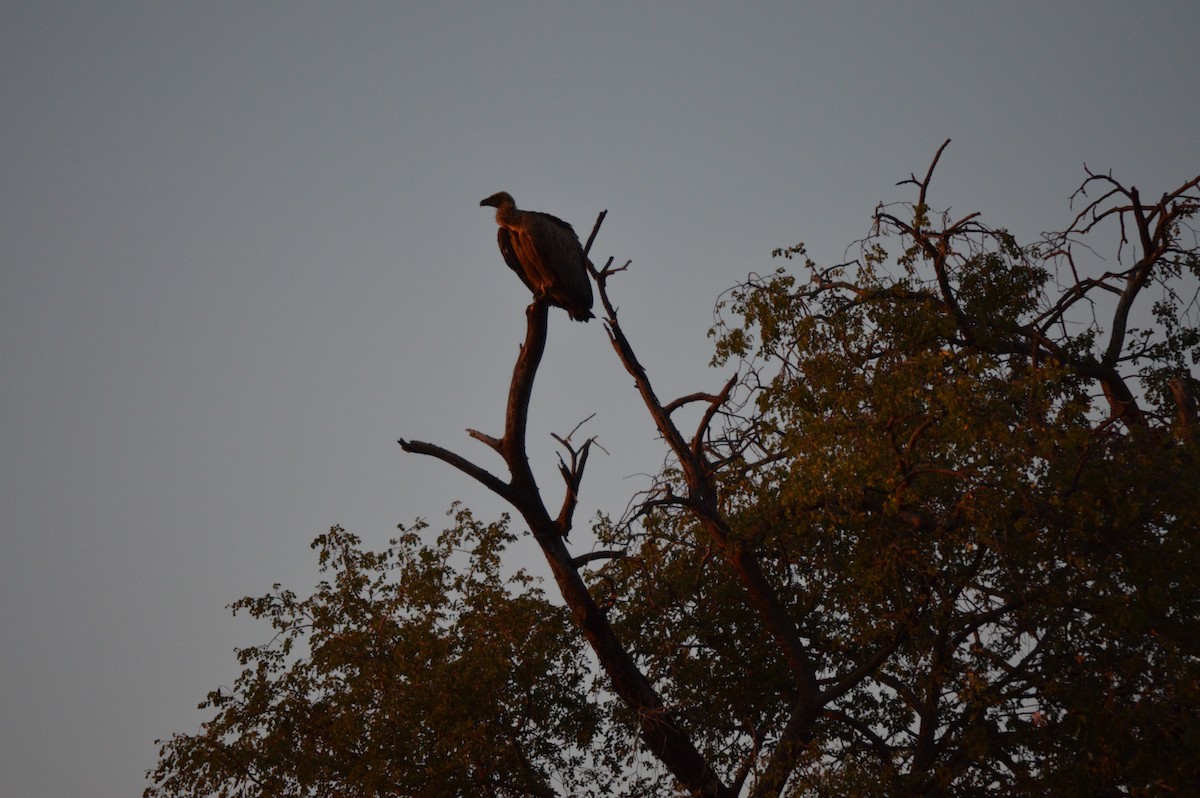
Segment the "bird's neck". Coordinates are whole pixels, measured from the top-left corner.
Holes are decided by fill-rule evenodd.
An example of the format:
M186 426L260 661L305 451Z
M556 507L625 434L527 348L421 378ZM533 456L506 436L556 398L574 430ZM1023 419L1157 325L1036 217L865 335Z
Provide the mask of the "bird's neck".
M496 223L501 226L508 227L516 226L519 220L520 212L515 206L501 206L497 208L495 216Z

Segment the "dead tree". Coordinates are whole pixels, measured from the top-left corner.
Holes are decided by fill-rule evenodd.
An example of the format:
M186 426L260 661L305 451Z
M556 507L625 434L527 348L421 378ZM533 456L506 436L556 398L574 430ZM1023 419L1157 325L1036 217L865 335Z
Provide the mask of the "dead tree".
M526 427L532 387L546 346L549 303L541 298L527 308L527 336L515 365L509 391L504 434L498 438L470 429L468 434L490 446L502 457L510 473L506 481L461 456L431 443L401 439L399 443L405 451L436 457L467 474L513 506L524 519L544 555L563 598L609 678L616 694L636 713L644 743L694 795L731 797L737 793L722 783L616 635L603 610L590 593L580 571L588 558L572 558L565 541L572 526L577 496L592 441L588 440L578 449L570 448L570 464L563 462L560 467L567 488L558 515L551 515L530 467L526 446ZM600 213L584 252L589 250L606 212Z

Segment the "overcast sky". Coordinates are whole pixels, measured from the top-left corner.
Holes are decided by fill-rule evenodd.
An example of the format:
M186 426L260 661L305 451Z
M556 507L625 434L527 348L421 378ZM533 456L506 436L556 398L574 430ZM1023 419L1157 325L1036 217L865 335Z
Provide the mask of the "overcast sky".
M309 541L335 522L382 546L400 522L424 516L438 529L455 497L493 518L501 506L448 466L399 451L397 437L431 440L497 467L493 453L463 433L466 426L500 434L507 381L523 330L528 293L496 253L494 221L479 199L505 189L525 208L555 212L586 234L600 209L610 212L592 255L635 263L612 287L626 328L664 398L720 386L726 375L708 368L713 302L748 272L774 269L769 251L805 240L816 259L835 262L867 230L875 203L912 196L895 182L924 169L943 139L953 138L933 183L932 205L976 212L1027 240L1070 219L1068 199L1089 165L1156 195L1200 173L1200 94L1196 79L1199 3L613 3L3 2L0 20L0 795L117 798L140 794L159 737L197 730L203 694L237 676L232 647L266 640L270 629L228 614L225 604L281 582L303 594L318 580ZM550 431L565 433L586 416L608 453L591 461L578 517L619 510L664 456L598 321L577 325L555 310L530 424L531 446L554 506L560 499Z

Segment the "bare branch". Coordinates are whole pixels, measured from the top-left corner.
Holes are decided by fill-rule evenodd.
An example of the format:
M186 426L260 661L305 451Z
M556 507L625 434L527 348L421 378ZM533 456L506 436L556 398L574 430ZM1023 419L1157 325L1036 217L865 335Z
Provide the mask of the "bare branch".
M512 501L511 486L507 484L484 469L458 455L443 448L430 443L401 439L397 441L404 451L431 456L443 461L475 479L490 490L506 500Z
M579 422L564 438L554 433L550 434L561 444L569 448L569 442L574 434L585 424L596 416L594 412Z
M947 233L959 233L968 231L968 223L982 214L977 211L971 213L952 224L947 227ZM971 226L982 232L986 230L976 225Z
M703 459L702 448L703 442L709 427L715 415L728 399L738 380L738 374L734 373L727 382L720 393L710 400L710 404L702 418L693 437L692 450L698 459Z
M631 260L627 260L621 267L613 267L614 260L611 256L602 270L592 273L597 279L606 278L611 275L625 271L629 268L632 262Z
M598 215L591 232L587 240L583 250L586 258L589 252L601 226L607 214L607 210L602 210Z
M920 190L918 203L922 208L926 205L925 200L927 190L932 178L932 175L943 152L952 140L948 138L943 143L937 151L928 168L925 178L919 182L914 174L910 174L910 178L898 182L897 185L913 184L918 186Z
M503 455L503 440L486 434L474 429L467 428L466 432L472 437L486 444L500 454Z
M589 553L578 555L571 560L572 567L578 568L591 562L604 559L623 559L628 556L627 552L619 550L598 550Z
M554 437L567 448L571 458L571 463L569 468L559 455L560 471L566 485L566 490L563 504L556 522L558 528L562 537L566 537L571 527L573 514L577 504L578 494L579 489L593 439L589 438L578 451L571 447L567 441L555 435Z
M613 347L635 384L657 428L678 460L688 487L687 507L711 536L746 591L749 605L757 615L787 662L799 694L797 710L773 756L775 765L770 771L771 779L763 794L781 789L797 763L820 710L815 665L790 613L763 571L756 551L733 534L718 507L718 492L711 472L700 450L702 443L699 436L690 444L672 421L670 414L658 398L645 371L624 334L607 292L607 269L597 277L599 295L608 315L606 329Z
M717 401L719 397L710 393L700 392L696 392L676 399L664 406L664 410L669 414L688 404L701 401L711 403Z
M405 451L437 457L476 479L518 509L544 554L563 599L609 677L615 693L635 712L643 741L685 787L695 795L723 798L732 795L677 721L626 648L621 644L606 616L591 595L563 541L569 529L579 484L591 445L591 438L576 452L565 438L556 437L571 453L572 465L559 461L568 491L557 520L550 517L531 469L526 450L526 430L533 383L545 349L548 325L548 303L536 299L527 310L527 335L514 367L508 397L504 436L500 440L472 430L470 434L500 452L510 471L511 481L507 484L466 459L429 443L400 440ZM600 285L613 271L610 261L600 273L588 266ZM588 241L589 250L604 217L602 211Z

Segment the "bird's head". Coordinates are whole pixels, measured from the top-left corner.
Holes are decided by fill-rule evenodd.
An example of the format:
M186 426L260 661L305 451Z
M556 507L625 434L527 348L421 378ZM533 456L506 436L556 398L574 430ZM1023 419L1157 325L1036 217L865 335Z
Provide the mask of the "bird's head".
M511 195L506 192L500 191L480 201L480 206L490 206L499 209L511 209L515 208L515 202Z

